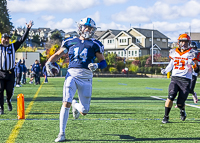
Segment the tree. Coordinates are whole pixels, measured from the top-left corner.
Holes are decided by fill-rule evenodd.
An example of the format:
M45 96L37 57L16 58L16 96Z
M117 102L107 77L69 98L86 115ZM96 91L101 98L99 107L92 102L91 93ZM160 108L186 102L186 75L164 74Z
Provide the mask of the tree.
M5 0L0 0L0 33L9 33L10 35L10 31L13 29L13 25L11 21L10 23L10 19L7 7L7 1Z
M37 44L40 45L40 43L41 43L39 38L40 38L38 34L37 35L33 35L32 43L33 42Z
M51 39L56 41L57 40L62 41L62 36L60 32L58 31L56 31L52 33L51 38Z

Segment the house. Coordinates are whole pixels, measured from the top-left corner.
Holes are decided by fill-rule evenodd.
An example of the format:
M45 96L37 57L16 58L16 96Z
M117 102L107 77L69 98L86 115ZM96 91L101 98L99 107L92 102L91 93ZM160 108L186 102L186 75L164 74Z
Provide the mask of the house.
M64 39L65 35L65 32L62 30L55 29L53 30L49 32L48 31L47 39L48 37L48 41L50 41L50 39L53 33L57 31L60 32L61 35Z
M188 32L190 33L186 32L185 33L189 35L190 35L192 41L193 41L197 42L198 48L199 51L200 49L200 33L198 32Z
M65 38L74 37L74 36L78 36L78 33L75 31L71 31L73 32L69 32L65 34Z
M96 39L100 41L104 46L104 48L105 52L109 52L116 49L116 47L115 40L115 36L119 34L122 30L119 30L109 29L106 31L102 31L96 32L95 36L99 38L96 38ZM117 50L121 50L119 49L117 49ZM98 36L99 33L99 37Z
M32 45L31 40L34 38L32 37L38 35L41 42L40 46L44 46L46 41L50 40L52 33L57 32L55 31L59 31L62 37L64 38L65 36L65 32L62 30L60 30L56 29L52 30L49 28L31 28L29 32L29 34L28 38L30 41L26 43L29 45L27 46ZM24 28L17 28L15 29L17 33L17 34L22 36L25 32L26 29Z
M48 39L47 40L48 33L52 30L49 28L38 28L38 29L40 33L39 34L41 41L47 41Z
M131 28L126 31L124 30L112 30L110 29L103 33L98 39L99 40L104 44L104 48L105 52L112 53L116 53L118 56L123 57L130 60L134 60L136 57L140 57L144 55L151 55L152 53L152 30L153 32L153 54L160 54L164 57L168 57L169 49L168 44L168 40L169 38L157 30L146 29L136 28Z

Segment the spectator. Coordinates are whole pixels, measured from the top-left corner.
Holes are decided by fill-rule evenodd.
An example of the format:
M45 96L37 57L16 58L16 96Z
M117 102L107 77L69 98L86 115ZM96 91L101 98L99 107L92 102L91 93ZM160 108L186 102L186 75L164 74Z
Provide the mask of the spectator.
M25 84L26 82L26 77L27 67L25 65L25 60L23 58L23 63L21 63L22 71L21 84Z
M34 76L35 80L35 84L37 84L35 85L40 84L40 78L41 70L40 65L38 60L35 60L35 62L32 66L32 70L31 71L36 74Z
M22 67L20 66L21 64L21 58L16 65L17 81L16 79L16 87L21 87L20 83L22 72Z

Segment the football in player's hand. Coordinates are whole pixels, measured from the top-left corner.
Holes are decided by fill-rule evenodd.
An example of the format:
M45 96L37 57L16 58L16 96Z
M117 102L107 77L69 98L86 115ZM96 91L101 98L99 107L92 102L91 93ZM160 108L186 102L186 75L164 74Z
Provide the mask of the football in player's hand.
M53 65L51 70L54 75L54 76L58 75L60 68L58 64L56 63L52 63L52 65Z

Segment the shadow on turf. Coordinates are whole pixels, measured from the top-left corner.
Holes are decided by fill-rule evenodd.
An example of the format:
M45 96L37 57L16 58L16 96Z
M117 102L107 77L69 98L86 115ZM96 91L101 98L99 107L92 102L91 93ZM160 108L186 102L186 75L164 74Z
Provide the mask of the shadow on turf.
M119 142L124 141L131 142L135 141L133 142L138 141L165 141L176 140L180 140L178 141L183 140L192 140L190 141L195 140L200 140L200 138L136 138L129 135L125 135L111 134L106 134L104 135L119 136L120 140L64 140L67 141L80 141L78 142L87 141L93 141L91 142L97 141L108 142L113 141L117 142L117 141Z
M200 138L138 138L128 135L111 134L110 134L105 134L103 135L115 136L119 136L119 140L65 140L68 141L80 141L78 142L87 141L94 141L92 142L97 141L107 142L114 141L120 141L118 142L125 141L129 142L134 141L134 142L137 141L163 141L178 140L200 140Z
M107 97L103 98L105 97L92 97L92 99L90 99L95 101L96 100L122 100L120 101L125 100L130 100L128 101L133 100L156 100L158 99L154 99L150 97L115 97L111 98ZM34 100L37 101L62 101L62 96L58 97L38 97ZM34 99L32 98L25 98L25 101L31 101ZM17 99L15 98L13 98L12 101L17 101ZM78 98L74 98L77 100L78 100Z

